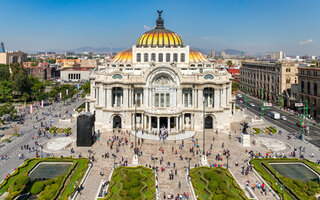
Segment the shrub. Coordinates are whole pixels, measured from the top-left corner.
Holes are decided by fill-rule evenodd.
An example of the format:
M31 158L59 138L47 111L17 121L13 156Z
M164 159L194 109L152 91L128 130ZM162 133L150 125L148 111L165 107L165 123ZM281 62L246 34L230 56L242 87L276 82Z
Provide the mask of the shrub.
M43 190L45 185L44 184L43 182L39 181L37 182L36 182L32 185L31 189L31 193L36 195L37 194L38 194Z
M254 135L255 134L260 134L261 132L262 131L258 128L253 128L255 131Z
M53 133L56 128L56 126L55 128L54 126L50 128L49 131L51 133Z

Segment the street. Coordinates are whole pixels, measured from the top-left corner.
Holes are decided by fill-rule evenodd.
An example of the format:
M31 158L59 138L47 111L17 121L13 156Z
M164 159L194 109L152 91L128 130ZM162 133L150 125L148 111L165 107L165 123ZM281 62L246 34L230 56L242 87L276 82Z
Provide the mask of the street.
M281 110L277 107L271 106L273 107L267 107L264 112L264 118L274 124L281 128L286 130L292 134L300 133L300 127L295 123L300 122L300 120L299 116L285 110ZM320 127L319 125L314 123L315 122L310 122L307 119L306 124L307 126L309 122L309 133L306 131L305 139L307 140L318 147L320 147ZM262 104L261 100L251 96L247 95L247 109L252 112L258 116L261 116L261 108ZM266 113L270 111L274 111L278 112L282 116L286 116L287 120L278 119L278 120L269 117ZM244 107L244 102L240 102L238 98L237 103L243 107ZM254 106L251 106L250 103L254 103ZM242 99L244 99L244 95L245 94L241 93L243 95Z

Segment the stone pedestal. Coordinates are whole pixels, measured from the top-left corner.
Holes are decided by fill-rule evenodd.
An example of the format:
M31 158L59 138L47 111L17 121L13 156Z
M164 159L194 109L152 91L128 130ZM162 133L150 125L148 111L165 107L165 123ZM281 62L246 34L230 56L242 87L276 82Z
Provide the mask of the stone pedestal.
M209 166L206 156L207 155L202 155L201 157L201 161L200 159L201 166Z
M133 157L132 166L134 166L134 167L139 165L139 160L137 155L134 155Z
M242 145L245 147L250 147L251 145L250 139L250 135L248 134L243 134L242 132L241 141Z

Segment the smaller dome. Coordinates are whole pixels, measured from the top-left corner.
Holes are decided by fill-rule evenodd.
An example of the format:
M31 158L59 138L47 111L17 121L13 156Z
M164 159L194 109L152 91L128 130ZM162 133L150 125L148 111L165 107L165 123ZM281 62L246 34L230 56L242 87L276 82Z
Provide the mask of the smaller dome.
M130 62L131 64L132 60L132 49L128 49L123 51L122 51L115 56L112 61L113 62Z
M189 57L189 62L195 63L202 62L209 62L205 56L199 52L195 50L191 49L190 48Z

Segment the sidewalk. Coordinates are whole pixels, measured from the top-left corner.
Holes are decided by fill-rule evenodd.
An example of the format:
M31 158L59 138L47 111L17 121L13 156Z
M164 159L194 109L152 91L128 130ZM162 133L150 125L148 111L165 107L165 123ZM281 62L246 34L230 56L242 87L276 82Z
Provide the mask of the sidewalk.
M184 133L176 135L169 135L166 139L166 141L183 140L193 137L195 135L195 131L185 131ZM158 135L146 134L147 133L142 134L142 131L137 131L137 137L139 138L143 138L143 139L159 141L160 140ZM135 136L135 131L133 131L131 132L132 136Z

